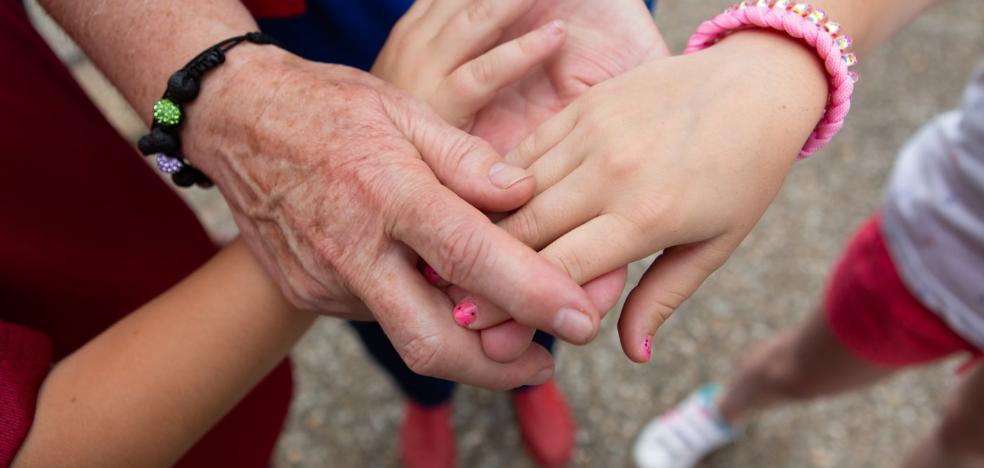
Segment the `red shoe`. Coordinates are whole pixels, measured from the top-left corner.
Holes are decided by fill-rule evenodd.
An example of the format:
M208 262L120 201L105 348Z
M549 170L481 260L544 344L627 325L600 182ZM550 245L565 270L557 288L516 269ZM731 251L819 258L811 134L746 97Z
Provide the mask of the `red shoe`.
M451 405L447 404L435 407L425 407L412 403L408 403L404 421L400 432L402 465L406 468L454 468L456 459L455 436L451 422Z
M522 438L527 449L540 466L553 468L567 465L571 460L573 454L575 431L575 424L569 408L561 392L553 380L543 385L513 392L513 404Z

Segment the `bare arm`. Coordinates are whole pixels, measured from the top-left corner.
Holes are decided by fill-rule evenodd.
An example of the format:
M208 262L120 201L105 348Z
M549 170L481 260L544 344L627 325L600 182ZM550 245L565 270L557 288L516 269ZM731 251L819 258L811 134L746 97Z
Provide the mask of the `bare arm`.
M259 29L248 11L239 0L177 0L162 2L154 1L98 0L39 0L40 4L78 43L148 123L150 116L148 111L163 92L168 77L199 52L223 39ZM277 52L270 48L243 44L235 54L230 54L228 63L216 70L214 77L226 74L247 61L247 55ZM203 90L209 92L210 85Z
M815 0L807 3L826 11L831 18L841 23L843 30L855 40L854 48L862 58L874 51L889 38L916 18L927 9L942 2L943 0Z
M478 209L506 211L519 207L534 191L530 177L509 185L492 176L502 159L487 143L445 123L426 106L371 75L341 66L310 63L271 46L241 45L227 55L229 60L204 79L201 95L187 109L181 147L187 157L216 183L231 207L247 245L293 305L331 315L378 320L401 355L416 372L488 387L509 388L539 380L553 370L550 355L540 348L509 364L494 363L483 355L477 333L464 333L445 320L453 305L441 293L422 280L415 267L417 254L449 280L484 294L508 311L570 340L585 343L598 329L599 313L583 290L562 272L490 223ZM205 48L225 38L258 29L239 1L41 0L53 18L62 25L147 120L153 102L163 92L168 75ZM583 328L573 320L555 320L568 313L585 319Z
M13 466L171 466L269 372L312 324L315 314L295 310L285 300L241 242L236 242L183 282L131 314L58 364L44 383L39 396L35 422Z
M814 51L781 33L752 29L733 34L704 51L649 63L592 89L543 126L506 159L535 172L538 195L499 224L582 282L657 252L664 251L628 297L619 322L623 348L631 360L648 361L653 337L659 326L732 254L774 199L800 148L823 115L828 95L827 76ZM811 4L822 9L850 35L862 59L936 0L815 0ZM490 307L482 307L487 321ZM591 194L585 201L577 196Z

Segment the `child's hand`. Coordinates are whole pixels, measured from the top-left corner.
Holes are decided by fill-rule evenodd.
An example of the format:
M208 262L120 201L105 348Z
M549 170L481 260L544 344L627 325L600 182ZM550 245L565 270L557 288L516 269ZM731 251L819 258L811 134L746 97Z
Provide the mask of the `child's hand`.
M496 46L504 30L535 5L536 0L417 0L401 20L397 23L372 69L372 73L431 105L438 114L453 125L466 130L470 129L475 114L492 100L498 90L518 80L562 47L565 37L565 25L560 21L553 21L518 38Z
M734 251L770 205L803 144L823 114L827 93L825 74L817 58L791 40L760 32L743 32L699 53L651 63L597 86L542 127L506 158L512 165L528 166L537 179L538 196L499 225L582 283L612 269L663 251L628 297L618 323L624 352L636 362L648 361L653 333Z

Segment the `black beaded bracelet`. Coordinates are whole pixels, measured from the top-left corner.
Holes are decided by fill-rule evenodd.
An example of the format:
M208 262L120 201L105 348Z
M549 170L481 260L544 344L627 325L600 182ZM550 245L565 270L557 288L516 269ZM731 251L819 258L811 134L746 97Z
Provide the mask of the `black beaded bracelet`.
M182 153L179 131L184 118L183 105L193 101L199 94L202 79L207 72L225 62L225 52L244 42L248 42L261 45L270 44L280 46L278 42L270 36L259 32L253 32L224 40L205 50L169 78L166 91L160 100L155 103L153 109L153 121L150 132L138 140L138 149L145 155L156 155L156 164L161 171L171 175L172 181L180 187L190 187L194 185L204 188L212 187L212 181L202 172L188 163Z

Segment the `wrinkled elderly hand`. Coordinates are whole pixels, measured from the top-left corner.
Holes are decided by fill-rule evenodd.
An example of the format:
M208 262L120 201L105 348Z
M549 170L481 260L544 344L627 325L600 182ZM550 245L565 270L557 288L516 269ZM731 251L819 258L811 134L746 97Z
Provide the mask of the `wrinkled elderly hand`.
M446 124L425 106L370 75L343 67L310 63L269 47L243 46L215 74L217 81L234 77L235 86L204 85L202 97L190 108L186 152L221 188L248 243L294 304L338 316L350 316L362 300L371 312L354 318L377 319L410 368L416 372L494 388L507 388L548 378L553 364L545 350L532 348L517 362L504 366L483 357L476 334L458 328L446 318L451 305L446 296L426 283L414 267L418 254L448 279L482 294L511 314L574 342L584 342L596 333L598 313L582 289L566 275L494 225L479 210L511 210L525 202L535 189L529 176L509 184L489 177L490 168L502 159L486 143Z

